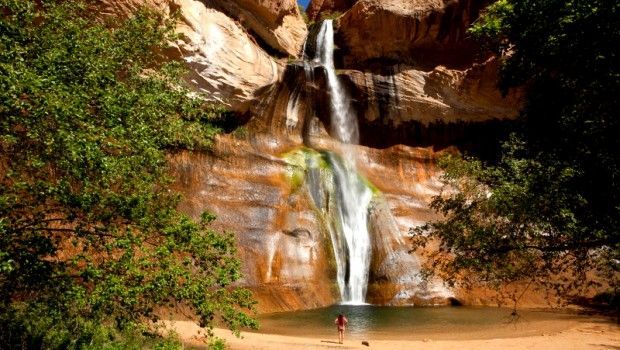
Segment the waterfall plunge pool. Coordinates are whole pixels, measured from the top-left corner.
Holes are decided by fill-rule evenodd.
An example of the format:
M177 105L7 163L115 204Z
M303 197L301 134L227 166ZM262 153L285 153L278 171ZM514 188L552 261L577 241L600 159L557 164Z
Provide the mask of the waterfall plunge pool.
M419 340L430 339L434 340L507 338L556 333L567 329L582 321L591 320L590 317L581 316L569 311L533 310L519 310L517 317L511 315L512 310L507 308L485 307L398 307L363 305L334 305L329 307L302 311L265 314L258 317L262 328L257 332L302 337L332 339L336 333L333 321L341 312L350 320L345 335L348 339L369 340Z

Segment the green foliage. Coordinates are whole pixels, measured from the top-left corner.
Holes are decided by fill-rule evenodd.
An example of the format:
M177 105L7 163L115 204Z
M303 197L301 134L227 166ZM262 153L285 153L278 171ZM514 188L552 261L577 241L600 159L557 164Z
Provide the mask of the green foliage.
M617 293L620 255L620 185L619 98L620 78L617 51L620 41L620 3L604 0L582 1L548 0L502 0L493 4L469 32L488 43L504 61L500 82L503 89L525 84L528 90L527 102L513 134L506 142L496 164L484 164L474 159L465 160L451 159L444 163L447 190L433 202L433 207L446 216L444 220L417 230L441 241L446 263L438 263L450 276L477 275L481 280L469 278L469 282L495 283L529 279L539 283L552 283L561 294L584 290L594 279ZM416 241L423 243L429 239L418 234Z
M226 343L223 340L219 339L216 339L209 344L209 349L216 350L224 350L228 347L226 347Z
M472 36L485 44L486 46L499 51L499 50L506 49L509 44L503 34L503 33L511 23L506 19L512 16L513 12L513 4L507 0L499 0L489 5L485 10L484 15L480 17L468 31Z
M165 153L178 148L207 148L218 129L214 124L222 111L205 105L182 87L180 64L168 62L161 54L173 36L174 23L150 11L141 11L128 20L107 23L96 20L84 2L0 0L0 337L7 348L81 349L86 348L117 349L150 347L177 348L179 343L157 340L151 321L157 321L157 308L187 306L197 315L201 326L210 328L217 319L234 330L256 324L243 311L253 309L249 291L230 286L241 275L232 234L215 233L209 226L214 217L206 214L199 224L176 212L179 197L171 192Z
M298 3L298 8L301 15L303 19L306 24L307 25L311 25L313 22L309 20L309 18L304 8L299 4Z
M247 139L249 135L249 130L247 126L240 126L235 129L231 133L235 138L240 140Z

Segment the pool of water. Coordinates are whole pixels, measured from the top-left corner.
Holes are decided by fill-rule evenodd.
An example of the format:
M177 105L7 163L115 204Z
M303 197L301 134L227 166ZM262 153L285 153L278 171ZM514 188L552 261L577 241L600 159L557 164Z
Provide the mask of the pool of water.
M409 339L413 340L434 339L481 339L499 337L514 337L530 335L538 335L557 332L568 328L580 320L580 316L565 312L527 310L519 311L517 316L512 315L512 309L485 307L385 307L366 305L335 305L325 308L293 312L267 314L259 316L261 327L259 332L266 333L317 338L333 337L336 331L334 321L339 313L345 314L349 321L347 336L358 339Z

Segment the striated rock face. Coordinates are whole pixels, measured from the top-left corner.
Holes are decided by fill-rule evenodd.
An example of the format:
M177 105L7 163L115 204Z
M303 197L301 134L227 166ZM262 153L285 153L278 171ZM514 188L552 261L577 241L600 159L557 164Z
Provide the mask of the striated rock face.
M286 55L297 57L301 51L303 43L307 34L307 28L295 0L216 0L217 6L230 16L238 21L261 39L270 47Z
M326 173L303 167L304 155L302 145L278 141L276 137L262 134L252 134L246 139L239 139L226 135L219 137L213 151L208 153L182 152L169 157L172 173L177 180L174 189L185 195L179 209L195 217L205 210L215 213L219 218L214 222L216 229L235 232L244 270L244 277L240 284L253 290L260 312L295 310L325 306L338 302L340 297L336 280L336 268L325 215L331 210L329 191L312 191ZM434 165L435 154L432 150L400 146L380 150L357 146L359 172L378 189L370 211L369 229L374 241L368 296L368 302L390 305L445 303L451 293L441 287L421 285L417 274L420 262L416 256L409 254L410 247L407 238L408 228L415 224L435 216L427 207L430 197L438 191L437 171ZM320 132L314 142L326 151L336 146ZM292 153L302 158L289 158Z
M380 70L340 70L339 78L350 96L358 118L361 144L366 146L384 148L400 144L414 146L433 147L438 150L452 146L479 154L487 149L502 133L506 125L519 114L523 91L519 89L510 90L504 97L496 87L498 63L493 57L486 61L464 70L449 69L443 66L436 66L433 70L427 71L404 65L387 66ZM308 68L315 81L308 83L305 69L298 64L291 64L286 69L281 83L277 85L256 106L255 114L260 115L251 126L263 132L278 133L285 131L281 140L296 135L305 135L314 130L321 131L315 127L317 120L328 126L324 129L329 130L329 97L327 91L321 87L326 83L325 71L320 65Z
M181 36L170 53L171 57L183 60L191 70L187 80L211 99L252 117L241 133L219 136L211 152L179 152L168 157L175 182L174 189L185 195L179 209L197 218L205 209L216 214L215 229L235 232L245 277L238 283L254 291L260 312L268 312L314 308L337 303L340 297L336 280L337 268L330 236L337 207L334 174L324 155L341 152L344 148L330 136L330 99L325 68L316 62L295 62L284 67L282 56L298 57L307 31L294 0L100 0L101 13L127 16L144 2L168 14L179 11L181 19L177 29ZM340 49L335 56L340 81L360 122L360 145L349 146L356 158L358 173L374 192L368 214L368 228L372 243L367 302L386 305L443 304L454 294L471 304L487 303L491 296L462 294L432 283L424 284L417 274L423 261L413 253L407 235L410 228L438 218L428 205L441 188L440 173L435 164L440 149L458 147L471 143L483 148L503 123L519 114L521 91L512 91L504 98L496 88L498 61L491 57L474 57L475 46L465 38L465 28L475 19L486 0L313 0L308 10L312 19L326 12L346 11L337 21L336 41ZM314 57L312 44L307 46L306 56Z
M278 81L281 69L271 57L257 45L251 39L240 25L222 13L212 9L205 8L201 2L184 0L187 5L182 7L183 15L178 31L184 36L176 42L181 57L185 61L191 72L188 79L197 89L206 93L207 98L221 103L237 111L244 111L248 109L252 100L257 97L257 91L262 88Z
M358 0L311 0L306 10L309 19L314 21L319 20L323 13L327 14L340 12L344 12L354 5Z
M443 66L437 66L432 70L426 71L403 65L388 66L379 71L363 71L348 70L343 73L342 79L348 82L351 94L355 99L361 126L362 139L365 144L381 147L400 143L411 144L414 140L407 140L407 134L420 140L422 135L410 127L427 127L434 124L448 125L466 122L471 124L503 119L513 119L518 115L522 91L512 89L507 96L502 96L496 86L498 68L497 59L491 58L481 64L473 64L470 68L463 70L449 69ZM379 138L387 138L390 142L384 142Z
M206 209L216 214L215 230L235 232L245 276L238 283L252 290L261 313L314 308L337 303L340 297L336 277L337 272L327 216L339 209L334 206L335 181L329 182L329 169L309 168L286 157L292 153L304 155L306 147L312 147L315 153L336 152L342 147L329 136L329 95L324 68L314 64L309 67L298 62L284 66L285 57L299 57L307 32L295 0L98 0L97 11L109 16L129 16L144 4L170 15L178 12L180 19L177 30L181 35L169 53L171 58L184 61L190 72L186 80L209 99L252 117L241 136L221 135L211 152L180 152L169 156L170 170L176 181L173 189L183 194L180 210L196 218ZM312 0L307 14L317 20L323 12L344 12L335 22L339 78L351 100L360 122L361 145L350 146L357 157L357 170L374 190L367 221L372 244L367 302L384 305L445 304L454 295L467 304L492 304L495 296L485 291L446 290L440 284L424 283L417 274L424 260L411 252L408 230L438 217L427 205L441 189L440 173L435 164L439 149L471 143L482 147L498 128L495 121L515 118L520 107L521 91L512 91L503 98L496 88L498 61L491 57L476 57L476 46L466 38L466 29L488 0ZM541 305L537 298L531 297L533 305Z
M433 66L438 64L463 66L470 63L475 52L475 46L466 39L466 29L478 16L480 10L487 1L483 0L360 0L338 19L338 43L341 49L346 67L358 67L376 63L384 64L391 61L402 63L420 65L427 64Z
M304 309L329 305L337 301L338 290L334 284L335 272L330 264L331 246L306 190L295 185L288 178L290 167L278 154L280 149L273 144L272 139L257 137L251 142L226 136L219 138L212 153L199 153L183 152L169 157L173 175L178 180L174 188L185 195L180 210L196 217L206 210L217 214L217 219L214 223L216 229L234 232L237 239L240 258L243 262L244 277L239 283L252 290L259 303L258 308L262 312Z
M205 96L208 100L220 103L235 111L244 112L248 110L252 100L256 98L260 89L278 82L282 67L260 47L240 24L213 6L207 6L204 2L196 0L125 0L119 1L101 0L98 9L103 15L128 16L141 6L147 5L157 9L168 15L176 11L180 12L180 19L177 30L182 36L174 43L174 49L170 50L171 58L183 60L189 69L188 82L199 91L205 92ZM291 41L292 46L298 45ZM303 32L297 34L304 36Z

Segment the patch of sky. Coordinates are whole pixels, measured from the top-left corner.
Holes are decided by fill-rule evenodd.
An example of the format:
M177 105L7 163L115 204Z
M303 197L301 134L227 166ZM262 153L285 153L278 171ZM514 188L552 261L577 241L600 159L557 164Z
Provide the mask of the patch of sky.
M308 4L311 1L309 0L298 0L298 4L302 6L305 10L307 8Z

